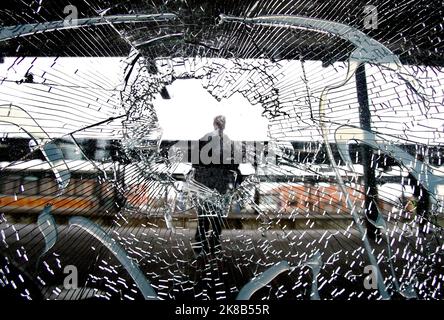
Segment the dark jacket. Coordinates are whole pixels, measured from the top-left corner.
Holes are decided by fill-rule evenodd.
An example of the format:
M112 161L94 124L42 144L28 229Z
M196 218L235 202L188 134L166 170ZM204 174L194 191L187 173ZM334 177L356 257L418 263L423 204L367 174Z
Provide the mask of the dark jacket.
M194 176L195 180L212 189L215 189L222 194L226 193L229 188L234 188L241 183L242 178L239 169L239 163L235 163L234 155L235 149L235 145L228 137L228 136L216 130L207 134L199 140L199 152L200 150L199 164L194 164L193 167L195 169Z

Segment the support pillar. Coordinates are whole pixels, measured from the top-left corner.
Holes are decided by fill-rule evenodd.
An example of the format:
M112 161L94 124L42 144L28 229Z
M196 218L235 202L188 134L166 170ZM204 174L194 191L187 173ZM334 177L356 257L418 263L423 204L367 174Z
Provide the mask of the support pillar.
M378 212L375 204L377 199L377 187L375 173L375 164L372 160L373 153L372 148L362 143L360 150L363 168L363 177L365 197L365 212L368 218L376 222L378 216ZM365 130L371 131L371 115L369 105L367 86L367 82L365 70L365 65L361 64L358 68L355 75L357 91L357 96L359 104L359 111L360 127ZM367 220L366 225L369 237L374 239L377 233L377 229L369 222Z

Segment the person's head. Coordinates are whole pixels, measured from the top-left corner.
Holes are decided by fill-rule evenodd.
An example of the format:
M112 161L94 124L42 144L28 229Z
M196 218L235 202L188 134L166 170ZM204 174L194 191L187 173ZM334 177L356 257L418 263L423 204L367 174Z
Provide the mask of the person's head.
M226 120L225 116L221 115L219 115L214 118L213 123L214 129L217 130L223 131L225 128Z

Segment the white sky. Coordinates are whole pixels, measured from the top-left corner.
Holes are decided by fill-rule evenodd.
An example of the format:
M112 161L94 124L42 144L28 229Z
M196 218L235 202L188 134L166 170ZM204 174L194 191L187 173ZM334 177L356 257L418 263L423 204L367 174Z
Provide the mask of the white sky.
M201 80L195 79L189 79L187 80L177 80L167 87L171 99L162 99L159 94L153 103L159 118L160 126L164 129L163 139L168 140L180 139L185 140L197 140L209 132L214 130L212 125L214 117L218 115L224 115L227 121L225 132L232 140L267 140L268 120L261 115L263 108L259 105L252 105L240 94L235 94L229 99L224 99L219 102L206 90L201 86Z

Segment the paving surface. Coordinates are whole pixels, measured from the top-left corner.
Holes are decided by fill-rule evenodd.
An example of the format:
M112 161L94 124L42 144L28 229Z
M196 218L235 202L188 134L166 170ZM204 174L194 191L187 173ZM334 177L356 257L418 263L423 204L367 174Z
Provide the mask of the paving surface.
M107 234L118 241L140 268L161 299L194 300L235 299L241 288L253 278L280 261L286 261L294 268L281 274L252 296L253 300L272 299L310 299L312 280L311 269L302 265L315 251L320 251L324 265L317 279L321 299L375 299L379 297L377 290L364 288L364 269L369 263L360 238L352 227L350 233L344 229L316 230L243 230L226 227L222 233L222 251L196 257L193 248L195 229L177 227L175 232L150 224L131 227L103 227ZM59 225L57 243L36 263L45 247L43 236L36 224L10 225L3 223L0 227L4 241L0 245L1 253L37 288L34 293L39 291L47 298L77 299L93 294L112 299L142 299L141 295L134 281L111 252L101 243L87 232L75 226ZM408 258L418 250L414 236L393 241L391 248L395 254L394 271L402 284L408 278ZM374 243L375 256L379 259L382 272L390 291L391 285L386 242ZM77 267L80 290L63 291L63 281L67 275L63 270L68 264ZM435 298L442 297L441 283L435 279ZM432 273L442 274L442 270L437 267Z

